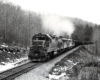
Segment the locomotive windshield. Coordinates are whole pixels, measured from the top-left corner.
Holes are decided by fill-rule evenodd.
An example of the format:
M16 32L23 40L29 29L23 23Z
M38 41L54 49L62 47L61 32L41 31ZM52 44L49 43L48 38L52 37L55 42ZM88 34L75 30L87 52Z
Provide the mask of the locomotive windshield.
M45 40L45 37L37 37L33 40Z
M32 39L35 40L41 40L50 41L51 39L51 38L48 34L44 34L38 33L40 34L36 34L35 37L34 35Z

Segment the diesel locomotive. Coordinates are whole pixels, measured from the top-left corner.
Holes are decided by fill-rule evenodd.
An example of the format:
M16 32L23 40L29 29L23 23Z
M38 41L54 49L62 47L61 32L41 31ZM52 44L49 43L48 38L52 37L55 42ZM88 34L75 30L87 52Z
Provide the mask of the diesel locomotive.
M48 60L53 57L57 55L61 54L69 49L73 48L75 46L75 42L71 39L68 39L60 37L52 36L48 34L43 34L39 33L35 35L32 37L32 46L30 47L30 51L28 57L31 61L43 61Z

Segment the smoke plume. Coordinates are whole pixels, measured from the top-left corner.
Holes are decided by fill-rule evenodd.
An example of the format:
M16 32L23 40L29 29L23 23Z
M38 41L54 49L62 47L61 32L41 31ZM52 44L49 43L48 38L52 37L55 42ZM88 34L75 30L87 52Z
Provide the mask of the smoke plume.
M42 18L42 25L45 30L46 33L51 33L58 36L63 36L66 32L67 35L71 36L72 32L73 34L74 28L74 24L69 20L60 16L56 15L43 15Z

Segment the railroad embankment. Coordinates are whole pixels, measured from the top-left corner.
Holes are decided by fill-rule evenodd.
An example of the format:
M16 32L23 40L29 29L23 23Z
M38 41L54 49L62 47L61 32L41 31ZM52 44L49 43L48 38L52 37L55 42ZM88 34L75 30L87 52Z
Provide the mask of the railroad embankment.
M84 45L84 46L89 52L90 50L90 53L94 54L92 55L97 55L96 52L97 54L97 49L98 49L96 44L90 44L88 45Z
M16 78L15 80L41 80L39 79L44 80L49 80L47 79L52 80L100 80L100 67L99 69L100 63L96 55L93 54L83 46L80 46L67 52L66 53L59 56L49 61L44 63L40 66L32 70L31 71Z
M93 53L91 53L92 51L91 49L93 48L88 46L90 45L87 46L89 47L85 46L86 47L82 46L78 48L78 49L74 51L70 54L66 56L54 65L49 72L49 74L48 78L51 80L55 79L60 80L100 80L100 63L97 56Z
M67 51L67 52L52 59L48 61L43 63L43 64L32 70L14 79L17 80L48 80L47 76L49 75L49 72L54 65L58 62L62 60L60 59L64 59L63 58L77 49L79 49L78 48L78 47L71 50Z

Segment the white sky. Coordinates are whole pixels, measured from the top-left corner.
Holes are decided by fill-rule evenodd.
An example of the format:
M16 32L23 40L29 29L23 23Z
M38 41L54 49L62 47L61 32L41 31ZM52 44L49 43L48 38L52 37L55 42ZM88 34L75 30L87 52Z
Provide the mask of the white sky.
M80 18L84 20L88 20L87 21L95 23L100 24L100 0L6 0L12 2L19 5L24 9L31 10L35 12L44 14L45 13L62 15L62 16L75 17Z

